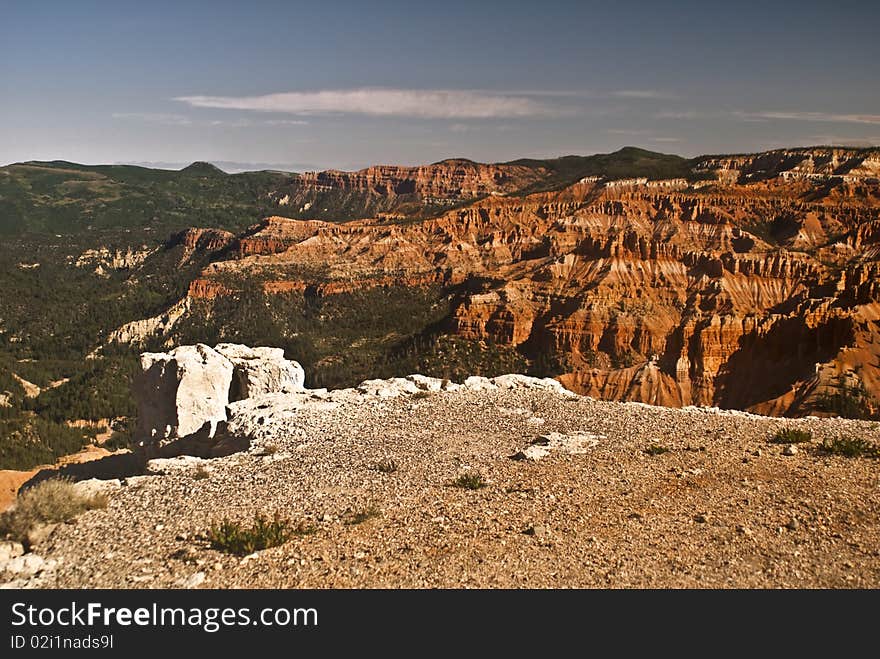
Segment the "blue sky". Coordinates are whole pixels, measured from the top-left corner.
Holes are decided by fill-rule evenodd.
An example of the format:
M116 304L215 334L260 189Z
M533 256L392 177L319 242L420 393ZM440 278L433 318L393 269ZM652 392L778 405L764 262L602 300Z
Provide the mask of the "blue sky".
M685 155L748 151L805 144L880 144L880 2L553 2L223 2L125 2L0 0L0 163L53 158L91 163L145 162L175 165L201 160L295 169L360 167L375 163L424 163L457 156L486 161L605 152L629 145Z

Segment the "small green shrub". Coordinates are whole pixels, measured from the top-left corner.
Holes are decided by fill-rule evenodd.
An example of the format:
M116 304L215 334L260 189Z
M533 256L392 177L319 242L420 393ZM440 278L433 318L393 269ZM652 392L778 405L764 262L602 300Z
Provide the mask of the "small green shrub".
M210 478L211 473L204 465L200 465L193 471L193 478L196 480L201 480Z
M131 449L131 435L127 432L114 431L110 437L102 445L102 447L110 451L116 451L122 449Z
M643 453L653 456L663 454L670 451L671 449L665 446L658 444L652 444L645 448Z
M222 522L212 525L207 534L211 548L235 555L245 555L268 548L278 546L284 543L296 534L296 530L292 529L290 521L276 514L272 520L259 512L255 517L252 525L248 527L239 522L224 518Z
M455 487L471 490L477 490L486 487L487 483L483 477L479 472L466 472L459 475L451 484Z
M88 495L83 493L68 479L57 478L43 481L19 494L13 508L0 515L0 536L5 536L18 541L25 541L30 530L40 524L64 522L70 521L78 515L88 510L106 507L108 500L105 494Z
M880 445L861 438L846 437L829 440L824 440L819 447L819 452L828 455L837 455L847 457L857 457L880 458Z
M810 442L812 438L812 432L789 428L785 428L778 431L769 441L770 443L779 444L793 444Z
M132 448L132 439L136 423L136 420L132 417L125 417L111 421L110 428L113 434L101 445L107 449L113 451Z
M113 430L113 433L108 440L101 445L102 446L109 451L118 451L121 449L126 449L131 450L133 444L132 439L131 432L127 430Z
M395 473L398 469L398 465L395 460L391 459L380 460L376 465L376 469L383 473Z

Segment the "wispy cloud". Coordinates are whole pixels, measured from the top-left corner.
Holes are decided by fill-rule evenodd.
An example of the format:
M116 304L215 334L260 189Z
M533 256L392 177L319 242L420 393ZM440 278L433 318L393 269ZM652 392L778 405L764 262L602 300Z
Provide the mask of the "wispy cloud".
M497 91L493 93L519 96L540 97L574 98L600 100L615 99L674 99L679 98L675 93L663 90L643 90L635 89L613 90L598 90L578 89L556 90L521 89Z
M782 112L763 111L759 112L736 112L735 115L743 120L749 121L784 120L838 123L875 124L880 124L880 115L874 114L858 114L811 112Z
M653 142L660 143L676 143L681 141L681 139L676 137L652 137L648 139Z
M162 113L148 113L135 112L131 113L113 113L112 118L116 119L142 121L167 125L189 125L193 123L190 118L180 114Z
M299 115L352 114L452 119L467 119L545 117L561 116L570 113L569 109L524 94L520 95L480 90L423 90L376 88L279 93L257 96L184 96L173 99L194 107L287 113Z
M116 119L128 120L177 126L203 126L233 128L244 128L258 126L304 126L309 124L307 120L275 119L258 121L248 118L222 119L194 119L184 115L169 113L135 113L114 113L110 116Z

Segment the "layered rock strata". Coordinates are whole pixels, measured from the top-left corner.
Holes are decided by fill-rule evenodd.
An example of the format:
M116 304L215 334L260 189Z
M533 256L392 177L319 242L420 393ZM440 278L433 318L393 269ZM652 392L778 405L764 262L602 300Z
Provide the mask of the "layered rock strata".
M290 292L326 296L374 287L440 285L454 300L445 331L465 338L511 346L534 360L550 355L561 365L555 374L570 388L599 397L671 405L710 404L776 414L808 414L843 375L876 396L880 393L880 183L874 179L876 152L848 149L801 149L699 160L694 170L715 178L696 182L633 180L626 185L610 185L599 177L587 177L562 191L518 197L490 197L424 222L391 224L376 219L344 223L268 218L239 237L232 248L215 259L190 286L190 297L211 300L234 293L226 283L239 277L257 278L266 294Z

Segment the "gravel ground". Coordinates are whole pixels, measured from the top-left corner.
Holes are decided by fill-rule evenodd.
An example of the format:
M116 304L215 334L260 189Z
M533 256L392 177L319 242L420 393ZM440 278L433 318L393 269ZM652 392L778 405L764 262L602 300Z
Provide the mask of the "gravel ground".
M340 396L335 400L293 398L252 405L241 416L256 438L249 452L213 460L177 459L150 463L164 474L132 477L111 489L109 508L87 512L73 522L59 526L34 552L56 566L8 585L47 588L139 588L172 587L233 588L472 588L599 587L604 588L759 587L877 588L880 584L880 460L821 455L815 448L822 439L842 436L880 440L877 423L817 418L786 420L692 408L682 410L606 402L527 386L509 390L458 390L385 398L363 394ZM256 513L280 514L315 531L245 558L210 549L204 535L210 523L225 517L250 522ZM554 449L538 461L511 459L541 435L591 433L577 453ZM768 439L782 426L810 430L814 439L791 455ZM478 471L488 485L469 491L450 484L459 474ZM376 468L382 460L394 460L397 470L387 474ZM648 454L649 446L669 448L665 453Z

